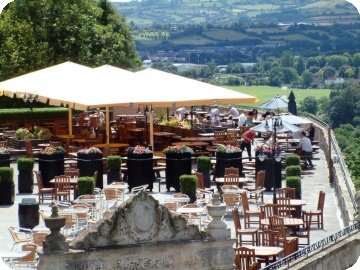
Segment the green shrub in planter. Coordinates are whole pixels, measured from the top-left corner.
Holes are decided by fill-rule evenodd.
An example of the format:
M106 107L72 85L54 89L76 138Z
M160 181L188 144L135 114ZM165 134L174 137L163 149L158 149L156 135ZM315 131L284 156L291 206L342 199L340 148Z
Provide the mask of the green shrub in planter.
M107 157L107 161L108 169L111 170L119 171L121 166L121 157L117 155L111 155Z
M10 205L14 204L15 198L15 187L13 177L13 168L11 167L0 167L0 205Z
M297 176L290 176L286 177L286 187L295 188L296 190L296 198L299 199L301 198L301 177Z
M17 161L18 170L21 171L31 171L32 173L34 166L34 160L31 158L19 158Z
M210 157L206 156L199 156L197 160L197 171L203 174L204 184L204 185L206 188L210 188L210 171L212 164L211 166L211 161Z
M180 189L183 194L187 194L190 198L190 202L195 202L196 198L197 179L197 177L193 175L182 175L179 177L180 181Z
M290 155L286 157L286 167L291 166L295 166L300 165L300 157L297 155Z
M94 177L85 176L83 177L79 177L78 180L78 195L90 194L94 194L93 193L95 186L95 181Z
M286 167L286 177L292 176L296 176L300 177L301 175L301 169L300 165L296 166L290 166Z
M33 181L34 183L33 176L34 160L31 158L19 158L17 162L19 174L18 175L18 192L21 193L32 193L33 191Z

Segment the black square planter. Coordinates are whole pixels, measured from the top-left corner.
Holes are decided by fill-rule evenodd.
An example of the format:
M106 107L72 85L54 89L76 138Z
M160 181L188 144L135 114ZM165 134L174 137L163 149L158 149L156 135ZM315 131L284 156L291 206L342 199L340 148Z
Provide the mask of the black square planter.
M64 175L64 153L56 153L58 154L49 155L41 154L38 156L39 166L39 170L41 173L44 187L49 187L51 186L50 181L56 177L54 176Z
M166 185L167 191L170 191L170 187L173 187L178 193L180 190L180 182L179 177L184 174L190 175L191 173L191 154L189 153L167 153L166 156Z
M282 179L281 168L282 170L281 162L278 162L268 157L263 161L260 161L258 157L256 157L255 163L255 167L256 173L261 170L265 170L265 177L264 186L266 189L266 191L270 191L273 187L273 177L275 177L275 188L277 189L282 187Z
M224 177L225 172L225 168L233 167L238 168L240 173L242 172L242 152L230 153L216 152L216 158L215 173L216 177Z
M77 159L80 177L85 176L93 176L95 171L97 171L98 172L97 179L95 179L95 186L102 189L103 187L103 162L102 153L78 154L80 153L77 154Z
M149 185L149 188L152 192L153 186L154 177L153 164L153 153L149 153L139 154L127 153L128 183L130 191L134 187L135 187L147 184Z

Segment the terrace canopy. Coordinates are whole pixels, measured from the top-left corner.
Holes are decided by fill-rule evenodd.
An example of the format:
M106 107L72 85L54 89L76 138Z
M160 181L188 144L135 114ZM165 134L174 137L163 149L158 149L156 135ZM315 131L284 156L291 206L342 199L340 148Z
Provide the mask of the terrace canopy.
M160 71L149 69L134 73L110 66L104 66L97 68L91 68L70 62L66 62L1 82L0 83L1 94L12 97L16 94L19 98L26 93L37 94L40 102L47 103L57 106L64 105L72 109L85 110L98 107L105 107L107 114L107 136L109 140L109 107L118 106L126 106L140 104L147 104L153 107L169 107L173 105L180 106L206 105L216 103L228 104L233 103L255 103L257 99L251 96L209 84ZM71 110L69 110L69 132L72 133Z

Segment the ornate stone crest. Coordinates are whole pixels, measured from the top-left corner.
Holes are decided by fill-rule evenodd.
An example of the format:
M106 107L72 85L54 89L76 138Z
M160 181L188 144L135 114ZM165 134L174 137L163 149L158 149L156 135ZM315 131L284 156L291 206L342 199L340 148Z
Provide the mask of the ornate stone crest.
M110 208L102 219L88 229L84 231L70 243L70 247L74 249L88 249L113 246L118 246L135 244L164 242L178 240L196 240L205 238L204 234L200 232L197 226L193 225L187 225L186 220L181 216L170 212L166 207L162 205L150 195L142 191L126 202L117 207Z

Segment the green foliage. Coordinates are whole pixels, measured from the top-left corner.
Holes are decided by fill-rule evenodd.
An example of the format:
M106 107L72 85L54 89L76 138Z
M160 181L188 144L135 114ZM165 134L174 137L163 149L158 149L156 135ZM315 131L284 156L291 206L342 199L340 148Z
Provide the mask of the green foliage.
M291 166L296 166L300 165L300 157L297 155L288 155L285 160L286 162L286 167Z
M318 110L318 102L316 98L312 96L308 96L307 98L306 96L301 104L301 107L302 111L307 112L312 114L316 114Z
M348 63L348 58L346 56L340 55L331 55L333 56L326 57L326 60L329 65L337 70L343 65Z
M34 160L31 158L19 158L17 161L18 170L21 171L33 171L34 165Z
M179 179L180 179L180 189L182 193L187 194L194 194L196 193L197 183L197 177L192 175L181 175Z
M17 109L0 109L0 119L3 121L9 120L30 119L54 119L67 118L68 113L68 109L64 108L33 108L32 112L31 113L30 109L24 108L21 108Z
M95 186L95 181L94 177L86 176L82 177L79 177L78 180L78 194L80 195L89 194L93 194L93 193Z
M294 114L292 115L297 115L297 107L295 99L296 99L293 91L291 91L288 98L289 102L288 103L288 112Z
M13 176L14 174L14 169L11 167L0 167L0 181L3 183L13 184L14 182Z
M301 177L297 176L287 176L286 179L286 187L295 188L297 192L301 192Z
M118 155L111 155L107 157L107 161L108 169L111 170L119 171L121 166L121 157Z
M295 165L297 166L287 166L285 172L286 170L286 177L292 176L296 176L301 177L301 166L299 165Z
M206 156L199 156L197 159L197 170L201 172L204 171L209 171L211 168L211 161L210 157Z
M38 127L36 126L33 133L35 138L38 139L50 140L52 136L52 135L49 129L41 127Z
M106 63L126 68L134 68L139 66L140 62L136 53L133 39L123 16L117 13L112 5L103 0L99 2L90 0L77 1L59 0L31 0L27 1L14 1L1 13L0 30L0 53L0 60L1 80L51 65L70 60L79 63L92 66Z
M27 140L34 139L34 135L26 128L18 128L20 129L16 130L15 137L16 135L16 139L21 140Z

